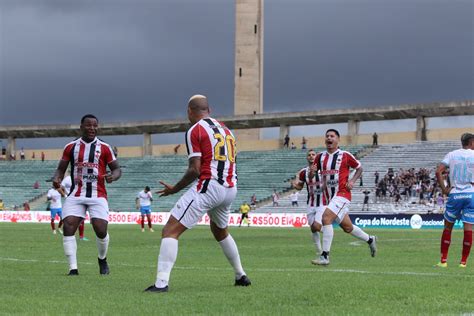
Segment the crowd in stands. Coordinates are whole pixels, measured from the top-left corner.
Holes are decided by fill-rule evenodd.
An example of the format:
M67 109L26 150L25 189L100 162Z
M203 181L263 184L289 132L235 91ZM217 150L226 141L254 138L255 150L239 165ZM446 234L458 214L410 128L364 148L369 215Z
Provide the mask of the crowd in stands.
M423 168L418 169L412 168L405 170L401 167L398 171L394 171L393 168L389 168L386 174L380 178L378 172L374 173L375 179L375 201L389 201L399 205L403 200L412 203L417 203L427 205L442 206L444 202L443 196L434 175L434 170ZM446 173L446 181L449 181Z

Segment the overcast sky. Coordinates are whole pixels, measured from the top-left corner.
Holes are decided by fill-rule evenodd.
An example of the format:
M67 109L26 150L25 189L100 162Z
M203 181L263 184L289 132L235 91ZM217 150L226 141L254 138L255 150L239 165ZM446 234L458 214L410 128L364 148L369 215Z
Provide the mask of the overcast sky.
M154 120L184 117L188 97L196 93L207 94L215 116L233 114L235 3L230 0L0 0L0 125L77 123L82 115L89 112L94 113L103 122ZM474 0L265 0L264 19L264 112L325 109L333 107L361 107L474 99ZM450 120L455 127L463 119Z

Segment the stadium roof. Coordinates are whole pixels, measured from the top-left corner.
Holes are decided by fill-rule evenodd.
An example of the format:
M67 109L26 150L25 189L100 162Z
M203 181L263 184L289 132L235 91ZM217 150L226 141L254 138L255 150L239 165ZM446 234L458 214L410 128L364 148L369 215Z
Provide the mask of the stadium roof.
M376 107L366 108L334 109L300 112L269 113L222 117L216 117L219 121L224 122L229 128L236 129L278 127L282 125L294 126L301 125L313 125L335 123L345 123L350 120L359 121L370 121L408 119L419 117L436 117L451 116L474 115L474 100L460 102L438 103ZM162 120L158 121L126 122L120 123L106 123L100 124L100 135L133 135L147 133L153 134L183 132L191 126L187 120ZM6 138L10 137L19 138L68 137L80 136L78 125L71 125L39 125L17 126L6 126L0 127L0 138Z

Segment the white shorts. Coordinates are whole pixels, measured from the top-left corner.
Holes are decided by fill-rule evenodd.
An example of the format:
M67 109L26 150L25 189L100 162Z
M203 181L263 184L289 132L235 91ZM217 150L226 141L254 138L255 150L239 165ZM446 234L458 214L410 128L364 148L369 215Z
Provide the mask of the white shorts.
M343 220L346 214L347 215L349 211L349 207L351 203L348 199L338 196L334 196L331 200L329 204L326 208L330 209L333 213L337 215L339 222Z
M228 224L231 205L237 194L237 189L235 186L231 188L224 187L214 180L210 180L206 190L201 189L201 193L197 191L197 180L177 202L171 211L171 215L187 228L189 229L195 226L199 221L203 215L207 212L212 222L213 222L220 228L226 228Z
M86 217L86 211L89 211L90 218L98 218L107 221L109 220L109 210L108 203L107 199L103 198L94 198L76 197L70 196L66 198L64 203L62 213L63 215L63 219L69 216L81 217L84 218Z
M325 208L325 206L314 207L308 206L307 209L307 215L308 225L310 226L315 222L322 225L322 216L324 212Z

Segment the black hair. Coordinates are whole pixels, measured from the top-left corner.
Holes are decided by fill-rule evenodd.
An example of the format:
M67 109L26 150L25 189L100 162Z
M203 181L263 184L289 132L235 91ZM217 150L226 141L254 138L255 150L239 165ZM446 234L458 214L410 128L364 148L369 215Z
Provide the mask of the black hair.
M461 142L463 147L469 146L471 140L474 139L474 135L470 133L464 133L461 137Z
M334 132L339 138L340 136L339 132L335 129L328 129L325 134L326 136L328 132Z
M96 116L95 116L91 114L87 114L85 115L81 118L81 124L83 124L85 120L85 119L89 118L97 120L98 123L99 121Z
M145 189L146 191L150 191L150 187L148 186L146 186Z

